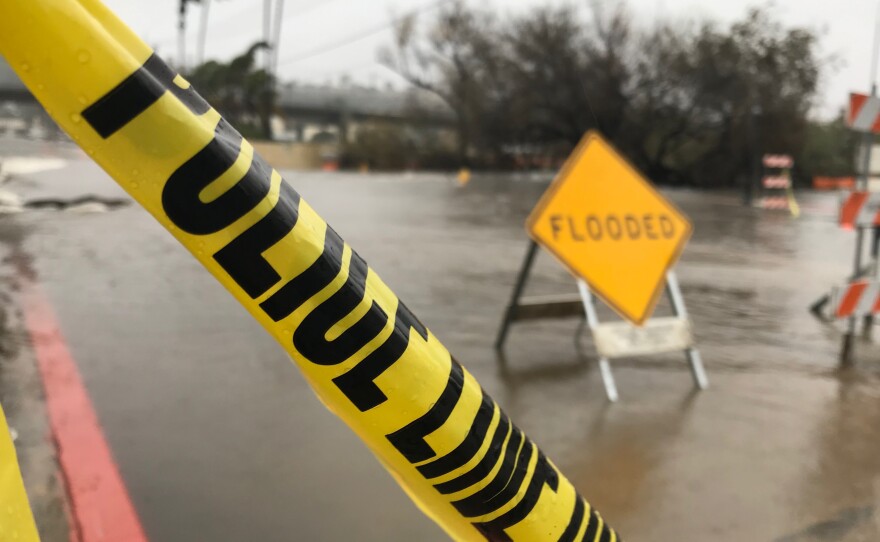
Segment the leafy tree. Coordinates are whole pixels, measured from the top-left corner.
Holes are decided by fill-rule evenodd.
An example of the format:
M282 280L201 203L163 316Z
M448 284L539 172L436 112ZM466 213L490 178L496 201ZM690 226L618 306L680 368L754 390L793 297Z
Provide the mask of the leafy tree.
M811 122L807 127L803 149L796 155L801 158L796 165L797 171L802 172L804 177L821 176L854 176L856 172L855 162L857 149L861 143L861 135L847 127L842 115L832 121L828 122Z
M794 154L803 147L810 112L818 86L821 63L817 50L817 35L806 29L785 29L765 11L755 9L728 30L720 30L711 24L705 24L688 40L682 61L671 66L671 72L683 83L695 110L690 114L698 127L700 145L681 167L690 181L699 184L729 184L735 179L753 174L755 155L766 152Z

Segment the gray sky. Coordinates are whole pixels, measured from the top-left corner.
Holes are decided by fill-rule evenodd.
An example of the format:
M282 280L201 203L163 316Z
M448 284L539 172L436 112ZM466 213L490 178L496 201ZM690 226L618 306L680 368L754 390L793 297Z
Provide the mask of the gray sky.
M357 82L379 84L387 82L400 86L401 80L377 62L377 49L391 41L391 32L386 26L390 18L433 4L437 0L286 0L279 73L282 79L318 83L337 81L347 72ZM849 91L869 91L870 52L877 0L777 0L770 3L778 17L788 25L813 27L822 33L823 55L837 57L837 68L822 82L820 116L828 116L844 105ZM207 45L208 57L227 58L261 38L263 0L212 0ZM177 55L176 37L177 0L103 0L166 59ZM742 16L749 7L769 3L752 0L629 0L628 5L639 23L647 24L658 18L678 20L697 20L709 18L726 23ZM586 6L588 0L496 0L488 3L503 11L517 12L536 5L569 3ZM190 9L188 57L194 54L200 8L193 5ZM370 34L345 46L319 54L310 54L351 37Z

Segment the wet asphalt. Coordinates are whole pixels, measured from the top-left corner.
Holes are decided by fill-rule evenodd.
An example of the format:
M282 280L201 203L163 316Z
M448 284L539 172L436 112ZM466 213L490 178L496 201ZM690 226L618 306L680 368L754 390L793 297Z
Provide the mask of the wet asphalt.
M696 394L683 355L673 354L612 362L622 400L612 406L606 401L589 335L577 335L577 318L514 326L504 357L491 347L527 244L523 220L547 184L547 175L479 176L462 188L451 175L434 174L339 174L285 172L285 177L370 264L628 541L876 541L880 535L880 344L859 339L854 370L837 370L842 326L819 323L806 307L851 272L854 235L834 225L838 194L800 193L801 218L741 206L737 194L666 191L696 225L677 270L712 387ZM445 535L415 508L362 444L316 398L280 348L152 218L133 204L102 213L84 214L42 209L0 217L1 277L33 272L54 306L146 532L155 541L327 540L400 541L446 540ZM2 186L25 199L126 198L123 192L81 153L63 150L69 164L63 169L14 177ZM574 280L544 253L538 259L527 294L575 293ZM58 153L58 147L0 141L0 155ZM21 366L28 345L20 355L0 350L0 367ZM20 423L39 423L38 407L15 414ZM33 385L15 393L38 404L39 388ZM33 492L42 489L46 477L29 480ZM52 530L46 541L65 539ZM52 456L34 452L46 464ZM662 302L656 314L670 312Z

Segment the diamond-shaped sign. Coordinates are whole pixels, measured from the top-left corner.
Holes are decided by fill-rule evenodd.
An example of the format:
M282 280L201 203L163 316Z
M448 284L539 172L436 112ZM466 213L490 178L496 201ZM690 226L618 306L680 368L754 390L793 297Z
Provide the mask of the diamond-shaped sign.
M575 150L527 220L527 227L532 238L547 249L576 276L585 280L596 294L623 317L640 326L651 314L662 291L666 273L676 262L692 231L691 223L674 205L667 200L606 141L597 132L589 132Z

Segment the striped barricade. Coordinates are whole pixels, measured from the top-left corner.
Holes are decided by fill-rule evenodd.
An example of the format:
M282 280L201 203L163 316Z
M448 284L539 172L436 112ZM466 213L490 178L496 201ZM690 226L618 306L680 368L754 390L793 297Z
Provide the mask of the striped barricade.
M765 168L772 169L788 169L792 168L794 163L793 159L790 155L778 154L765 154L762 161Z
M766 210L789 210L793 216L799 215L799 209L793 194L790 174L790 170L794 165L794 160L792 156L784 154L766 154L761 158L764 171L761 181L762 195L758 202L758 206Z
M843 202L840 210L839 223L842 228L852 229L858 227L863 227L880 226L880 194L874 194L863 191L851 192Z
M880 282L872 280L859 280L833 289L831 293L831 307L833 318L843 318L872 315L880 312Z
M789 201L787 196L766 196L761 199L760 205L763 209L774 210L785 210L789 209Z
M787 176L779 175L774 176L765 176L762 181L764 188L769 189L785 189L791 186L790 180Z
M863 132L880 133L880 97L857 93L851 93L850 98L849 107L846 119L847 125L854 130Z

